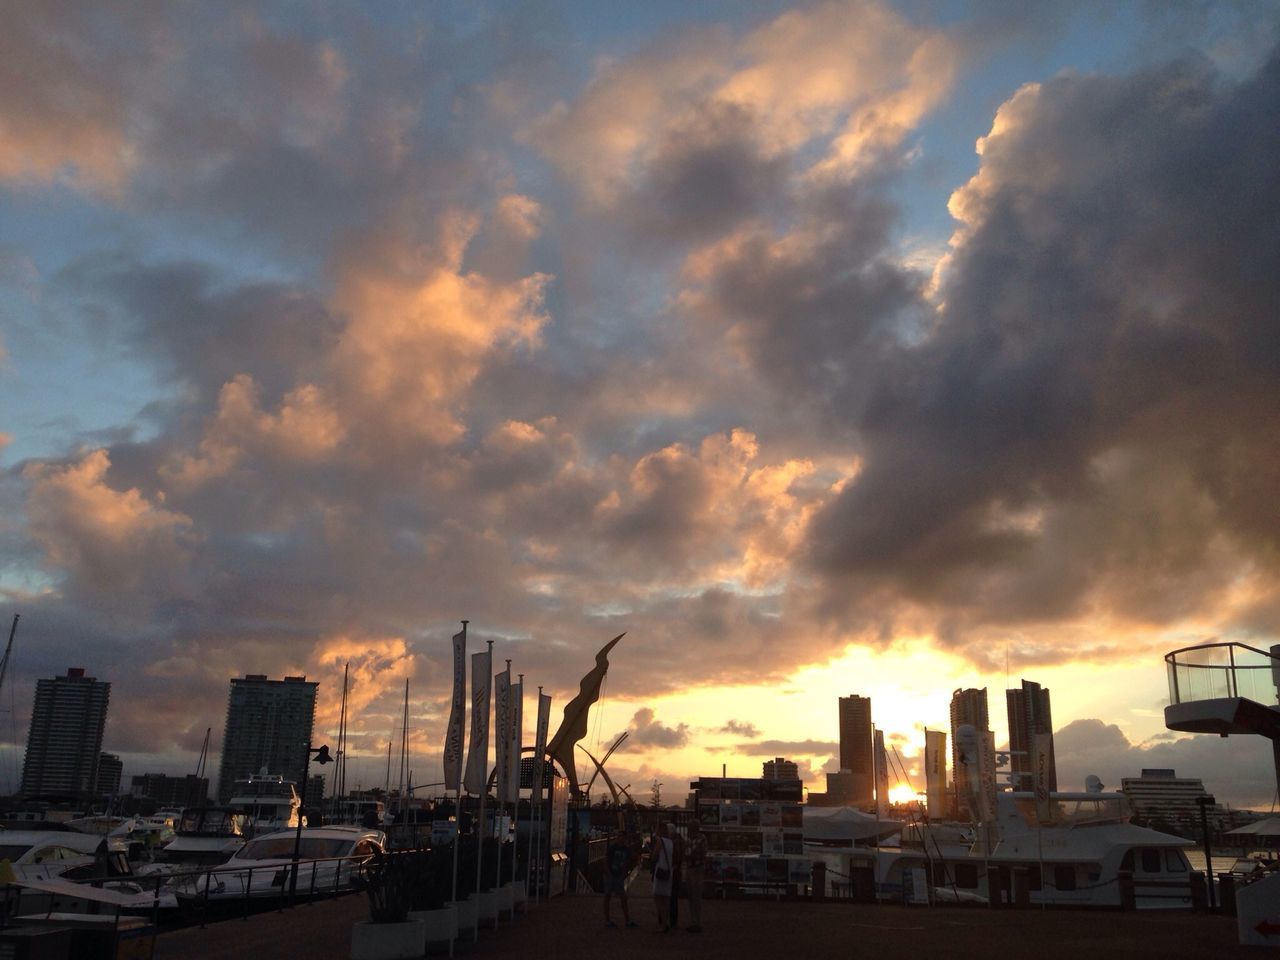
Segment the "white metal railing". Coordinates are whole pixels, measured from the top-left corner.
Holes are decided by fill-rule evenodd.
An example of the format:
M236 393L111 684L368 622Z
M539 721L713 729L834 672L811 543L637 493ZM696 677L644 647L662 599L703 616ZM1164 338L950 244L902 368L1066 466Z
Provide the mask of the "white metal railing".
M1280 703L1280 644L1273 645L1268 652L1236 641L1200 645L1179 649L1165 655L1171 704L1226 698L1243 698L1266 704Z

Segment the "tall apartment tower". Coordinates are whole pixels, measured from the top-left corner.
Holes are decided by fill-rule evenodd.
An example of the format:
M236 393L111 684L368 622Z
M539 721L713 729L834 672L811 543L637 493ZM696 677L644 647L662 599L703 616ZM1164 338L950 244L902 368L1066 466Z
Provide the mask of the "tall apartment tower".
M223 804L231 798L235 781L264 771L294 781L301 792L307 748L312 736L318 682L307 682L305 677L286 677L282 680L270 680L264 674L231 679L220 768L218 798Z
M853 774L848 802L860 808L870 809L873 804L874 788L873 733L871 714L871 698L857 695L839 698L839 759L841 771L846 770Z
M37 681L22 777L21 791L24 797L60 794L87 798L96 792L100 758L111 684L86 676L83 668L70 668L65 676Z
M1052 742L1052 725L1049 690L1034 682L1023 680L1020 689L1006 689L1010 745L1011 784L1015 790L1033 790L1034 734L1046 734L1050 735L1049 758L1049 790L1057 790L1056 763Z
M970 820L970 791L967 779L967 768L960 762L957 731L960 726L967 724L973 726L980 734L989 731L988 701L986 688L955 689L950 704L950 726L951 754L955 811L960 820Z

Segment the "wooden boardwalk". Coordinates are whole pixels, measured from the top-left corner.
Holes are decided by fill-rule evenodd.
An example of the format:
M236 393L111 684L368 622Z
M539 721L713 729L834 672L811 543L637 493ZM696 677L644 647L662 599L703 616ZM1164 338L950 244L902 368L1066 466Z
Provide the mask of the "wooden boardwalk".
M742 960L746 958L848 958L862 955L884 960L942 957L1024 957L1040 960L1095 958L1259 958L1269 951L1238 946L1234 918L1179 912L1130 913L1051 910L993 910L981 908L880 906L833 902L711 901L704 904L703 933L657 931L653 900L634 891L631 905L640 929L604 928L600 896L567 895L531 907L527 915L496 929L482 930L478 944L459 943L456 954L467 958L555 958L559 960L626 960L655 957ZM366 899L355 895L294 909L165 933L157 939L155 960L253 960L264 957L348 960L351 924L368 916ZM687 905L681 902L682 920L687 923Z

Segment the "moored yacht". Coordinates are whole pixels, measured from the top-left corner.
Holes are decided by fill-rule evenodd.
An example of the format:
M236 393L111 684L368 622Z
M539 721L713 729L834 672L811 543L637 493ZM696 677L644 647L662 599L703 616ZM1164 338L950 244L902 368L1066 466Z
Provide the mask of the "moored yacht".
M982 827L944 823L910 825L903 829L900 846L857 849L846 855L850 875L871 873L877 898L917 902L958 901L1013 901L1020 898L1037 905L1105 907L1122 906L1131 888L1134 905L1141 909L1191 908L1190 865L1184 851L1187 840L1132 824L1127 800L1121 793L1052 793L1047 821L1039 821L1033 792L998 792L996 822Z
M287 780L282 776L268 774L264 772L235 782L229 805L238 808L247 815L254 835L295 828L299 822L301 802L293 781Z

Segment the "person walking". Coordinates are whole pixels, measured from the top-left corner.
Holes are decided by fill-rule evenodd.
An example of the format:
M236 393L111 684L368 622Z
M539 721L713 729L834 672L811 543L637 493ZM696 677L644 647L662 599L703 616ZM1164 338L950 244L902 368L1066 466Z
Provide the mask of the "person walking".
M699 823L696 818L689 822L684 861L684 881L691 923L687 930L697 933L702 931L701 920L702 898L708 849L706 836L702 832Z
M625 926L631 929L639 925L630 918L626 884L627 878L634 864L633 844L629 835L621 833L614 833L606 848L603 887L604 894L603 907L605 926L610 928L618 926L611 918L610 904L612 896L617 895Z
M659 823L650 853L650 859L652 870L652 892L660 931L665 932L669 930L668 920L673 880L673 845L667 834L667 824Z

